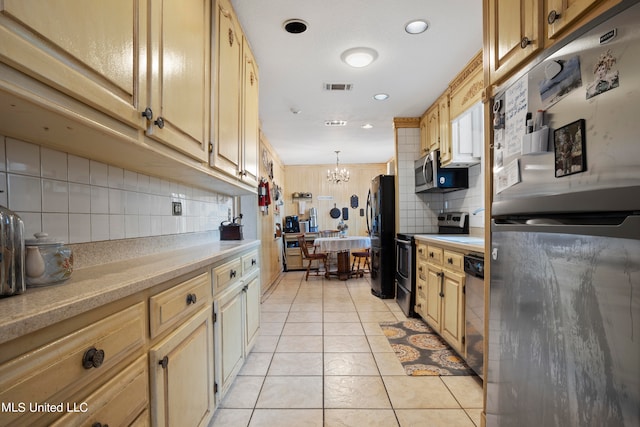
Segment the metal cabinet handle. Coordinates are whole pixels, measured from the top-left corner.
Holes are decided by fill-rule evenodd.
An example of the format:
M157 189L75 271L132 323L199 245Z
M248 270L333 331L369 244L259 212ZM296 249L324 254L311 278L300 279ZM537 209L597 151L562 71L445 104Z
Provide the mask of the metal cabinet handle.
M523 38L521 41L520 46L523 50L524 49L533 42L527 37L523 37Z
M82 361L82 364L85 369L98 368L104 363L105 354L103 350L96 349L95 347L92 347L85 351Z
M158 117L154 122L155 125L159 127L157 128L163 129L165 125L165 122L163 118L162 117Z
M257 264L257 260L254 258L252 258L251 265L254 266Z
M559 13L555 10L551 10L548 15L547 20L548 24L551 25L561 17L561 14Z
M99 422L96 422L92 424L91 427L109 427L109 425L107 424L103 424Z
M144 117L148 120L152 120L153 116L153 112L151 108L149 107L148 107L141 113L142 117Z
M236 274L236 270L230 270L230 278L235 278L237 273Z
M435 255L434 252L429 252L429 256L430 258L434 258Z
M439 295L440 297L444 297L445 296L443 290L443 283L444 273L442 272L438 272L437 274L440 279L440 290Z
M197 295L194 293L189 293L186 298L186 303L187 305L194 304L197 302Z
M158 363L163 369L166 369L168 365L169 361L168 356L164 356Z
M448 258L447 260L448 264L453 264L453 260L452 258Z

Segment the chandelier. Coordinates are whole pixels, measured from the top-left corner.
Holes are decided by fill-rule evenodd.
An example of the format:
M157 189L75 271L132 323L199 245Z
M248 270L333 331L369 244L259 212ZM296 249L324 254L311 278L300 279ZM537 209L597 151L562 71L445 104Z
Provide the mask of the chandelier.
M339 159L338 155L340 151L335 151L336 155L336 168L332 171L328 169L327 176L327 181L333 183L349 182L350 177L349 171L344 168L340 169L339 166Z

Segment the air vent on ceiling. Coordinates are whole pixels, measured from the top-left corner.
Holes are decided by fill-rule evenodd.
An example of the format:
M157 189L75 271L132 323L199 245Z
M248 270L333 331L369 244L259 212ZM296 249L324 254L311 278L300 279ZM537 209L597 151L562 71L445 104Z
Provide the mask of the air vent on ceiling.
M336 127L346 126L347 122L348 121L340 120L329 120L325 121L325 126Z
M352 90L353 85L348 83L324 83L324 90L329 91L348 91Z

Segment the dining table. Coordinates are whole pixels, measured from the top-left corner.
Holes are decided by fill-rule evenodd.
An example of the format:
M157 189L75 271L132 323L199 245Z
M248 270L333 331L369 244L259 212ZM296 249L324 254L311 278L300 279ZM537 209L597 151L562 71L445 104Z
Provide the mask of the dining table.
M350 251L353 249L367 249L371 247L371 239L367 236L341 236L337 237L323 237L315 239L313 244L317 251L328 253L335 253L337 261L337 270L330 270L328 274L337 276L341 280L347 280L351 275L351 271L349 263L350 259Z

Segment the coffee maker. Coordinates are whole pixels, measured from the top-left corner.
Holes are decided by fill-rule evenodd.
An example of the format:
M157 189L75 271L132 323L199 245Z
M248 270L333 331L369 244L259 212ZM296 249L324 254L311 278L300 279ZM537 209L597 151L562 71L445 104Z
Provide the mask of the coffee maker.
M299 233L300 231L298 216L287 216L285 217L285 221L284 232L287 233Z

